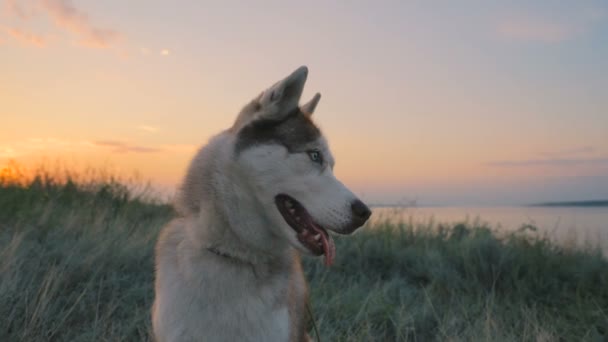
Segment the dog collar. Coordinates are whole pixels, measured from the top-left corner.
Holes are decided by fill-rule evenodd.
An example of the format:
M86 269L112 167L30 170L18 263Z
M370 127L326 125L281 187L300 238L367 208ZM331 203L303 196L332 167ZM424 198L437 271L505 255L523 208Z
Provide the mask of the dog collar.
M234 257L228 254L221 251L214 247L207 247L206 249L211 252L219 256L225 257L228 258L234 259Z

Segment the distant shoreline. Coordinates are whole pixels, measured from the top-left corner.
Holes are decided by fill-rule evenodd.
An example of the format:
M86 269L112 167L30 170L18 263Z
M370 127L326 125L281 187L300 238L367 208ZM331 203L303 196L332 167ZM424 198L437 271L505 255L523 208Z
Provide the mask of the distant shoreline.
M586 201L575 201L553 202L549 202L533 204L527 206L542 207L608 207L608 200L588 200Z
M608 207L608 199L604 200L597 200L575 201L547 202L528 204L518 204L490 205L488 207ZM392 204L374 203L369 206L375 208L396 208L400 209L413 208L448 207L487 207L487 205L439 205L417 204Z

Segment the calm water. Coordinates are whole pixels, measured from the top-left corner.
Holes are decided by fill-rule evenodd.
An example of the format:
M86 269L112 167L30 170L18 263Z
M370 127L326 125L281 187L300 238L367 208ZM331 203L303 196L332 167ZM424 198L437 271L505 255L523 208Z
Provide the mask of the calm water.
M373 209L372 220L382 220L387 219L395 221L403 220L425 225L430 222L439 223L472 222L478 221L503 230L516 230L525 224L535 225L541 234L546 232L549 237L561 243L570 245L575 244L580 246L587 244L601 247L608 253L608 207L426 207L394 208L382 207Z

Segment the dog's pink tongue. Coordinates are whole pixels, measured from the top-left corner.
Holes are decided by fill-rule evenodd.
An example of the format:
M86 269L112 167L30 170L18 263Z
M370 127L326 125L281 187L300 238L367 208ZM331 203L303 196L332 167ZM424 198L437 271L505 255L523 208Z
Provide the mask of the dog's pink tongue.
M320 233L322 243L325 257L325 265L329 267L333 264L336 253L335 245L333 240L331 236L322 229L313 224L316 232Z
M336 250L334 242L331 236L327 234L327 238L323 233L322 235L322 239L323 247L325 255L325 265L329 267L333 264L336 253Z

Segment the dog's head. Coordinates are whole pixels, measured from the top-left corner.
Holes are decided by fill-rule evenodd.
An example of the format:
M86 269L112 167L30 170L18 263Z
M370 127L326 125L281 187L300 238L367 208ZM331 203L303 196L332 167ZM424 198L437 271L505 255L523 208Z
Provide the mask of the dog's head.
M311 118L321 96L317 94L308 103L298 106L308 72L306 67L301 67L290 75L262 93L244 108L229 132L234 136L233 169L242 186L252 193L262 211L258 214L265 215L275 234L283 237L299 250L316 255L325 254L327 264L332 262L335 252L333 241L327 230L342 234L349 234L365 223L371 214L371 210L333 175L334 159L325 139Z

